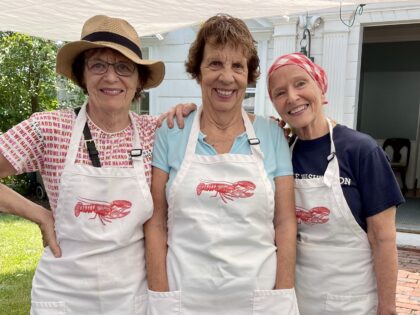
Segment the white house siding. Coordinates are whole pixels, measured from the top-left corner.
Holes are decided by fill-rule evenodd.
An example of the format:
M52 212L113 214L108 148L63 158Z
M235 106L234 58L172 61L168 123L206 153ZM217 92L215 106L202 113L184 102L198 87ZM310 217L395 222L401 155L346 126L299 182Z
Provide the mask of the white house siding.
M349 28L342 24L339 18L338 9L313 12L308 12L309 15L320 15L324 22L312 32L311 53L317 63L326 69L329 79L329 86L327 94L329 103L326 107L326 113L339 122L352 128L356 127L359 71L361 59L362 31L365 26L420 22L420 1L403 3L368 4L364 9L363 15L357 15L353 27ZM149 58L164 60L166 67L166 73L164 83L157 88L150 91L150 109L152 114L157 114L164 111L169 107L179 102L188 102L192 101L200 103L200 88L185 72L184 63L187 57L190 45L195 38L197 27L192 27L164 34L164 40L160 41L149 37L143 40L143 45L149 47ZM302 29L297 26L297 16L270 18L271 30L265 24L258 29L258 22L248 21L251 30L257 42L260 56L262 74L256 88L256 99L255 112L264 115L274 114L266 89L266 70L279 55L292 52L300 51L300 43L302 35ZM356 6L343 7L343 18L347 23Z
M148 47L149 55L149 59L156 59L164 61L166 69L165 79L162 84L158 87L149 91L150 95L150 113L154 115L164 112L171 107L179 103L192 102L199 104L201 103L201 92L198 84L186 74L184 64L187 58L189 48L196 36L196 26L191 28L183 29L169 33L163 35L164 39L160 41L156 38L152 37L143 38L143 46ZM269 64L271 54L272 36L272 27L267 27L257 22L251 24L250 28L257 43L260 60L261 74L256 87L256 104L261 104L265 102L266 94L266 74ZM264 111L257 105L256 110L259 114L264 115L272 114L272 110ZM268 108L271 108L269 101ZM256 26L260 26L257 30Z
M354 25L350 28L344 25L340 20L338 8L307 13L311 15L319 15L323 21L319 27L311 31L311 56L315 57L315 62L324 67L329 78L329 85L327 94L328 104L325 108L326 114L338 122L352 128L356 129L358 107L361 58L361 52L363 40L363 31L364 27L397 24L420 23L420 1L369 4L364 7L363 15L356 15ZM198 85L186 75L184 65L191 42L196 38L197 26L164 34L164 40L146 38L143 43L149 48L149 58L163 60L166 65L166 75L163 84L159 87L150 91L150 110L152 114L159 114L175 104L183 102L190 102L201 103L200 90ZM256 86L255 104L254 113L267 116L276 115L267 93L266 71L275 59L283 54L300 51L300 43L302 36L302 29L297 26L298 16L290 16L246 21L257 42L262 74ZM343 20L348 22L357 6L343 7L342 14ZM413 141L411 161L414 161L415 145ZM415 177L420 178L420 166ZM413 173L407 182L412 182L414 178ZM410 167L410 172L414 166L413 162ZM403 41L399 36L396 40ZM380 144L382 139L377 139Z
M251 30L255 39L257 43L257 49L258 55L260 59L260 71L261 73L256 85L256 89L254 109L254 113L259 115L266 116L273 115L273 111L269 99L267 103L267 71L271 64L272 48L272 42L273 30L271 26L270 29L264 28L258 32Z
M164 61L166 71L164 80L159 87L150 90L150 114L155 115L162 113L171 107L179 103L190 102L194 102L200 105L201 99L201 94L198 84L186 74L184 64L186 60L190 46L196 35L194 28L189 28L163 34L164 39L159 41L157 38L152 38L148 37L143 40L143 45L149 48L149 59L156 59Z
M289 19L281 18L277 19L273 19L274 28L273 37L271 41L271 45L272 49L269 50L270 53L268 57L268 67L270 67L277 57L288 53L297 51L297 18L296 17ZM262 110L256 111L257 113L260 111L267 115L278 116L273 107L270 99L268 95L267 91L265 91L265 102L262 104L257 104L256 107L264 108Z
M349 86L349 81L356 81L357 77L348 77L348 62L352 59L353 65L357 67L358 57L358 45L351 46L349 41L351 31L340 22L337 12L331 13L326 13L316 12L309 15L319 15L323 20L322 24L317 28L311 31L311 56L315 58L315 62L321 65L326 70L329 80L329 84L327 94L328 104L325 108L326 114L330 117L348 126L353 127L354 121L354 110L353 106L355 98L356 89L352 87L354 84ZM283 54L300 51L300 43L302 39L302 29L296 25L297 17L290 19L289 23L279 22L274 21L275 25L274 48L275 58ZM354 98L346 98L351 94Z

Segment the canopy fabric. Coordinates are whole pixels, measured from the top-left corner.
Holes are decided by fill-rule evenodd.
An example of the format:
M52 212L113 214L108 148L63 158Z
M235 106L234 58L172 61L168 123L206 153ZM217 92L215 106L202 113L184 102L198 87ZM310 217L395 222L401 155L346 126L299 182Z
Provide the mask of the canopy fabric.
M85 20L94 15L101 14L127 19L136 29L140 36L162 33L200 23L209 17L221 12L245 19L290 15L309 12L339 6L341 1L343 6L353 4L388 2L377 0L354 1L350 0L225 0L127 0L121 1L105 0L0 0L0 31L16 31L49 39L67 41L79 39L82 26Z

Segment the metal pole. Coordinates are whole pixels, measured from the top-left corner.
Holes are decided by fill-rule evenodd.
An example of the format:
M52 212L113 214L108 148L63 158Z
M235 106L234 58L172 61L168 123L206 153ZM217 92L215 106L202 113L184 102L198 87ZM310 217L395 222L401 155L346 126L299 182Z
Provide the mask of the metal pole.
M414 185L414 189L415 197L417 194L417 185L418 181L417 170L419 156L420 150L419 151L420 141L420 104L419 102L418 119L417 125L416 144L416 150L414 158L415 158L414 163L414 179L415 177Z

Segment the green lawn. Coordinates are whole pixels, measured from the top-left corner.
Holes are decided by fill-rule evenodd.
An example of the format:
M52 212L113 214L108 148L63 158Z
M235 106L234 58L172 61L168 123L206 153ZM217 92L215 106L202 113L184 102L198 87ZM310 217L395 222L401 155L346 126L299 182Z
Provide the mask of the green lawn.
M37 225L29 221L10 215L0 214L0 315L10 315L25 315L29 314L30 304L30 297L31 283L35 268L39 260L43 250L40 230Z

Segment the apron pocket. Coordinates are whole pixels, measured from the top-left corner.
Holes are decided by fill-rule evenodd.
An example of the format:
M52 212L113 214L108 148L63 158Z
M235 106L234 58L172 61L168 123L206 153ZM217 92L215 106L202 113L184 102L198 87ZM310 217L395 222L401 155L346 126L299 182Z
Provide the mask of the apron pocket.
M377 309L377 299L376 294L356 295L348 296L327 294L326 302L325 307L325 315L334 315L338 314L343 315L352 315L356 314L361 315L376 315Z
M134 304L134 313L137 315L145 315L147 314L148 296L147 294L142 294L144 295L136 296L135 295Z
M253 300L253 315L299 315L296 296L294 288L290 289L270 290L255 290Z
M57 302L58 301L52 302L46 301L40 302L32 301L31 304L31 309L30 314L33 315L64 315L66 314L65 307L65 302L61 301Z
M159 292L148 290L148 308L147 315L181 315L181 291Z

